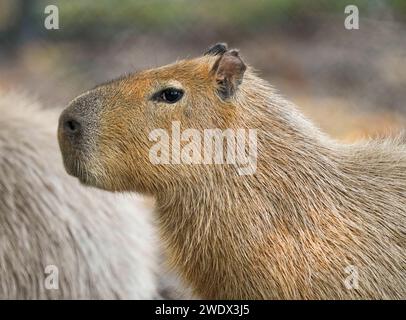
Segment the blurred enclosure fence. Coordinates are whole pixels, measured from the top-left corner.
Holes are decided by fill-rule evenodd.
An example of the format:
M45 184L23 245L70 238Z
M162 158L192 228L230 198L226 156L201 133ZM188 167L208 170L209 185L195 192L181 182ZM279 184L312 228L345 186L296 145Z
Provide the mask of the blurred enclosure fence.
M349 140L368 135L385 134L405 127L406 99L406 0L338 0L334 1L326 0L245 0L200 1L194 0L122 0L118 1L92 0L0 0L0 88L27 91L49 107L62 107L77 94L99 83L128 72L160 65L201 54L209 45L219 41L228 42L230 46L239 48L245 60L256 68L262 76L268 80L325 130L338 138ZM344 29L344 8L349 4L358 6L360 30ZM46 5L56 5L59 13L59 30L47 30L44 26Z

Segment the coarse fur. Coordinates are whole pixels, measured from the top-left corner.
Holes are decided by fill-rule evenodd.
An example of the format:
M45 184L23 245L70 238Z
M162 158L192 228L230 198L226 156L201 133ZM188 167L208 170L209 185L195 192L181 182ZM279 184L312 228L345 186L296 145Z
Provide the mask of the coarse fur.
M150 217L150 209L143 205L143 201L134 196L116 195L82 186L74 179L65 174L56 138L57 111L45 110L20 94L3 93L0 98L0 294L0 299L149 299L158 298L158 291L156 245ZM57 282L59 289L54 289Z
M242 65L237 51L216 50L204 56L133 74L98 87L74 99L60 118L59 139L66 169L86 184L113 191L134 191L152 195L156 198L159 225L173 265L203 298L214 299L406 299L406 146L402 138L364 141L348 145L339 143L325 135L249 67ZM156 127L170 131L172 121L180 121L182 128L192 128L202 131L207 128L256 129L258 133L257 169L253 175L239 175L235 165L183 164L152 164L148 157L153 143L148 136ZM164 87L182 88L184 97L171 105L149 98ZM63 124L69 116L77 119L84 127L80 141L71 141L64 133ZM358 280L355 286L350 284L354 277ZM226 65L218 72L222 62Z

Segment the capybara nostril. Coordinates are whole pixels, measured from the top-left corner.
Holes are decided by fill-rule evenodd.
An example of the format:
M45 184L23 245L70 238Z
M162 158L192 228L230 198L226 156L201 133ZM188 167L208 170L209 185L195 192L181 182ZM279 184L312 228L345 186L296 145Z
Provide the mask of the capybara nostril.
M68 118L63 121L63 129L67 135L79 135L81 130L81 124L76 120L72 118Z

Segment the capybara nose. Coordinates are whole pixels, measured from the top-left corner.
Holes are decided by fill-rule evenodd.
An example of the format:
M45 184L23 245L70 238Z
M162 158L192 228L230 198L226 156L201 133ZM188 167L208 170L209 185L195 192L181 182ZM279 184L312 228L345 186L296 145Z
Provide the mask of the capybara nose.
M82 130L82 126L78 119L71 115L72 114L66 114L66 113L61 116L59 124L62 135L63 134L69 137L70 138L76 138L80 137Z
M67 135L79 135L81 130L81 126L79 122L77 120L73 119L66 119L63 124L63 129Z

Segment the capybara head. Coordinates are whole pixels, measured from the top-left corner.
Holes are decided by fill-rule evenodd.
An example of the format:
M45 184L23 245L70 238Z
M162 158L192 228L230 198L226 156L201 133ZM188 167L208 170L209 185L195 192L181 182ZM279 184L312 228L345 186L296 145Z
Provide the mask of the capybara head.
M161 187L170 187L170 182L191 176L191 166L185 161L175 162L173 157L187 141L171 141L168 148L162 147L157 154L160 158L171 157L169 161L157 163L151 155L158 140L163 139L160 134L162 130L168 132L168 139L180 126L180 130L191 129L199 132L211 128L233 128L237 115L235 104L241 94L239 88L243 80L246 67L241 59L237 50L228 50L225 44L217 44L211 48L202 56L194 59L184 60L162 67L131 74L98 86L74 99L60 117L58 133L58 137L66 169L70 174L78 177L82 183L114 191L134 190L139 192L152 193ZM193 165L193 172L207 169L207 165Z

